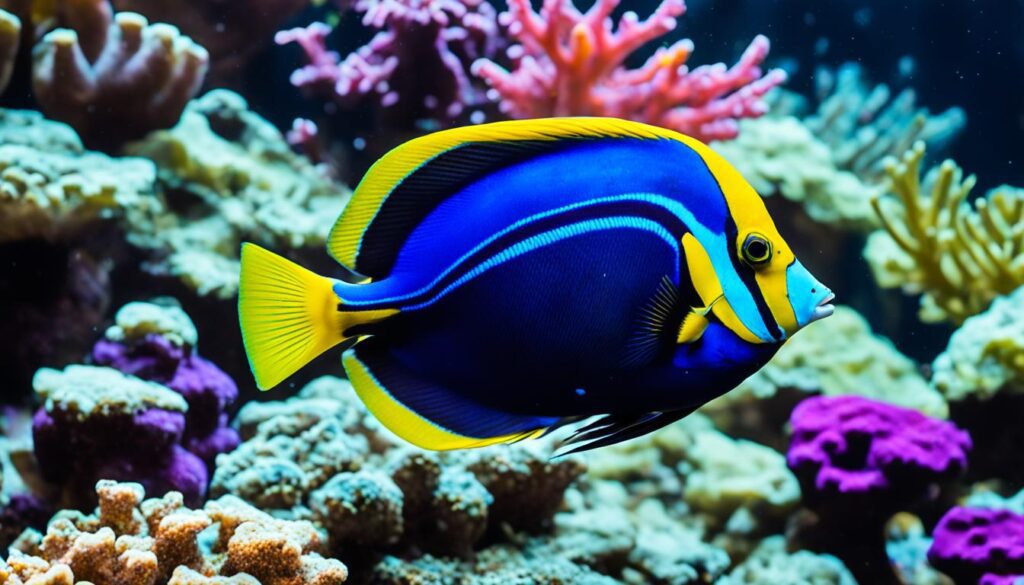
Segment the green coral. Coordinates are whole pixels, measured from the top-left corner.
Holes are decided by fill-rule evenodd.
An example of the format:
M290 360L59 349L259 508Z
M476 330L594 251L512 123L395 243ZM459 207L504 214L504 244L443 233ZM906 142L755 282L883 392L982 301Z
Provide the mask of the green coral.
M62 370L43 368L38 371L33 380L33 386L39 399L44 402L47 412L59 411L83 420L95 416L130 415L149 408L156 408L184 413L187 409L187 403L181 395L161 385L124 374L112 368L80 365L72 365Z
M740 135L734 140L713 144L714 149L733 164L762 196L777 194L802 204L810 217L818 221L868 231L878 225L870 204L871 197L877 192L877 187L864 183L855 175L836 166L829 148L815 137L801 121L793 117L764 117L740 121Z
M323 245L331 227L351 194L347 188L330 180L308 160L292 152L281 133L268 122L249 110L242 96L218 89L190 103L177 127L154 133L140 142L127 146L127 152L155 161L168 202L177 212L134 225L133 242L158 251L164 256L150 267L157 273L177 276L200 294L229 298L237 292L238 248L243 240L279 249L292 249Z
M996 299L987 311L970 318L953 334L945 351L936 358L933 365L932 385L951 401L959 401L970 396L987 399L1002 391L1024 391L1024 286L1010 295Z
M926 322L951 321L958 324L985 309L995 297L1010 293L1024 282L1024 190L1005 186L993 190L984 197L967 203L976 181L973 175L965 178L961 169L951 160L947 160L921 180L920 171L925 149L924 143L918 142L897 161L891 159L885 167L892 195L874 199L873 203L884 228L870 236L864 254L881 286L887 288L899 287L909 294L922 294L920 316Z
M948 416L948 407L942 396L928 385L913 361L899 352L889 340L873 334L866 320L851 308L839 306L832 317L815 323L793 336L764 367L731 392L710 404L711 409L723 409L736 402L756 398L770 398L782 389L794 389L802 392L835 395L855 394L919 410L933 416L944 417Z
M85 151L74 132L63 124L46 120L34 112L0 110L0 242L37 238L56 240L74 236L98 222L128 215L139 219L160 211L160 204L154 197L156 171L149 161L136 158L111 158L102 154Z
M108 328L105 335L108 340L122 342L131 342L140 340L151 334L160 335L180 345L196 346L198 336L196 328L190 317L177 304L148 302L130 302L119 309L115 317L115 325Z

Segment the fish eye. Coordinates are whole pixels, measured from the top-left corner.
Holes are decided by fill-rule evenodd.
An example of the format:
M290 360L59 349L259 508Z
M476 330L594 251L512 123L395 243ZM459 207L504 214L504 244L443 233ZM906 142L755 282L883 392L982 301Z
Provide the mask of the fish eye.
M772 250L771 243L764 237L759 234L751 234L745 240L742 247L742 254L745 261L753 267L759 267L768 263L771 258Z

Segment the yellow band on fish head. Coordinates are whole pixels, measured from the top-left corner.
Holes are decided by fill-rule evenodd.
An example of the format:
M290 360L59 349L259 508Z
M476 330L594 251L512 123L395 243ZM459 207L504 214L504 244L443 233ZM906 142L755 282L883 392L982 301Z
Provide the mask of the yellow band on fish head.
M683 236L682 242L691 280L705 307L709 308L718 320L742 339L751 343L762 343L761 339L750 330L736 314L726 298L721 284L710 257L705 249L692 234L688 233Z

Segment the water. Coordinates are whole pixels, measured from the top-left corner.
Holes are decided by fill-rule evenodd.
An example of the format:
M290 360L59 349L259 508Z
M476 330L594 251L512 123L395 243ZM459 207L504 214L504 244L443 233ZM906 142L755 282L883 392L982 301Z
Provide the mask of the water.
M593 3L547 2L560 16L523 1L444 0L0 1L0 366L2 370L0 533L3 582L190 583L969 584L1024 580L1024 518L1020 420L1024 408L1024 188L1021 165L1024 2L933 3L680 1L602 2L614 25L580 15ZM416 169L378 210L373 185L352 193L374 162L400 144L432 132L506 120L612 115L707 141L715 155L670 142L587 136L598 126L525 125L504 140L531 139L528 149L466 147L439 155L449 168L418 152L397 177ZM552 458L589 415L603 415L629 440L577 454ZM593 235L559 208L571 204L599 217L599 196L630 200ZM390 297L425 286L416 302L352 311L384 286ZM238 250L248 241L285 257L268 268ZM518 228L478 257L467 252L518 221ZM291 262L348 284L304 279ZM467 449L473 441L527 436L525 441ZM545 239L533 239L536 214L550 212ZM437 289L429 284L448 269L465 277ZM783 256L760 260L761 244ZM345 208L350 218L329 238ZM287 358L308 339L308 353Z

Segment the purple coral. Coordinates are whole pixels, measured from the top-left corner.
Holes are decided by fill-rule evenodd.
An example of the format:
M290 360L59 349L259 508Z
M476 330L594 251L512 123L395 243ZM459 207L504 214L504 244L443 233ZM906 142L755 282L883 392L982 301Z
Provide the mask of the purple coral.
M808 548L834 554L844 560L860 583L898 583L885 554L883 526L893 514L937 493L937 488L965 471L971 443L969 435L951 423L929 417L917 411L855 396L813 397L798 405L791 416L793 436L787 457L788 464L800 481L805 505L814 512L814 520L803 527L797 537Z
M67 4L62 11L62 24L70 28L60 28L49 33L34 47L33 88L41 109L49 116L72 125L88 145L95 148L114 149L126 141L139 138L152 130L172 127L177 122L187 102L198 92L206 74L209 58L206 50L180 34L175 27L164 24L150 24L142 15L129 12L114 14L108 0L81 0Z
M97 364L109 366L128 374L164 385L184 397L189 405L181 438L185 448L202 459L211 470L217 454L232 450L241 442L237 432L228 426L227 410L239 396L237 386L229 376L210 362L199 356L190 345L176 342L165 336L151 333L136 341L112 341L104 338L94 346L93 359Z
M1024 577L1024 516L1005 509L955 507L945 514L934 529L934 540L928 554L930 564L953 579L958 584L999 585L1012 585Z
M641 22L633 11L625 13L615 30L610 16L621 0L597 0L586 13L579 11L570 0L545 0L539 13L533 10L530 0L509 0L509 12L502 15L511 35L520 42L508 51L516 66L511 72L486 58L475 63L472 70L491 85L503 111L516 118L580 115L613 116L664 126L706 141L735 138L739 119L759 116L768 110L762 96L787 79L784 72L776 69L765 73L760 69L769 49L769 40L762 35L755 38L735 66L727 67L722 63L690 69L685 65L694 48L690 40L681 40L669 47L660 48L639 69L626 68L625 61L641 47L673 30L686 8L683 0L663 0L651 17Z
M474 85L468 69L475 60L494 56L502 46L496 11L484 0L358 0L354 9L361 13L363 25L382 30L370 42L342 59L339 54L327 48L326 41L331 29L322 22L278 33L276 40L279 44L298 43L305 53L309 64L296 71L291 78L293 84L308 91L328 98L344 106L351 106L367 96L375 95L388 114L391 125L406 125L425 119L447 122L459 117L466 108L482 104L486 99L482 89Z

